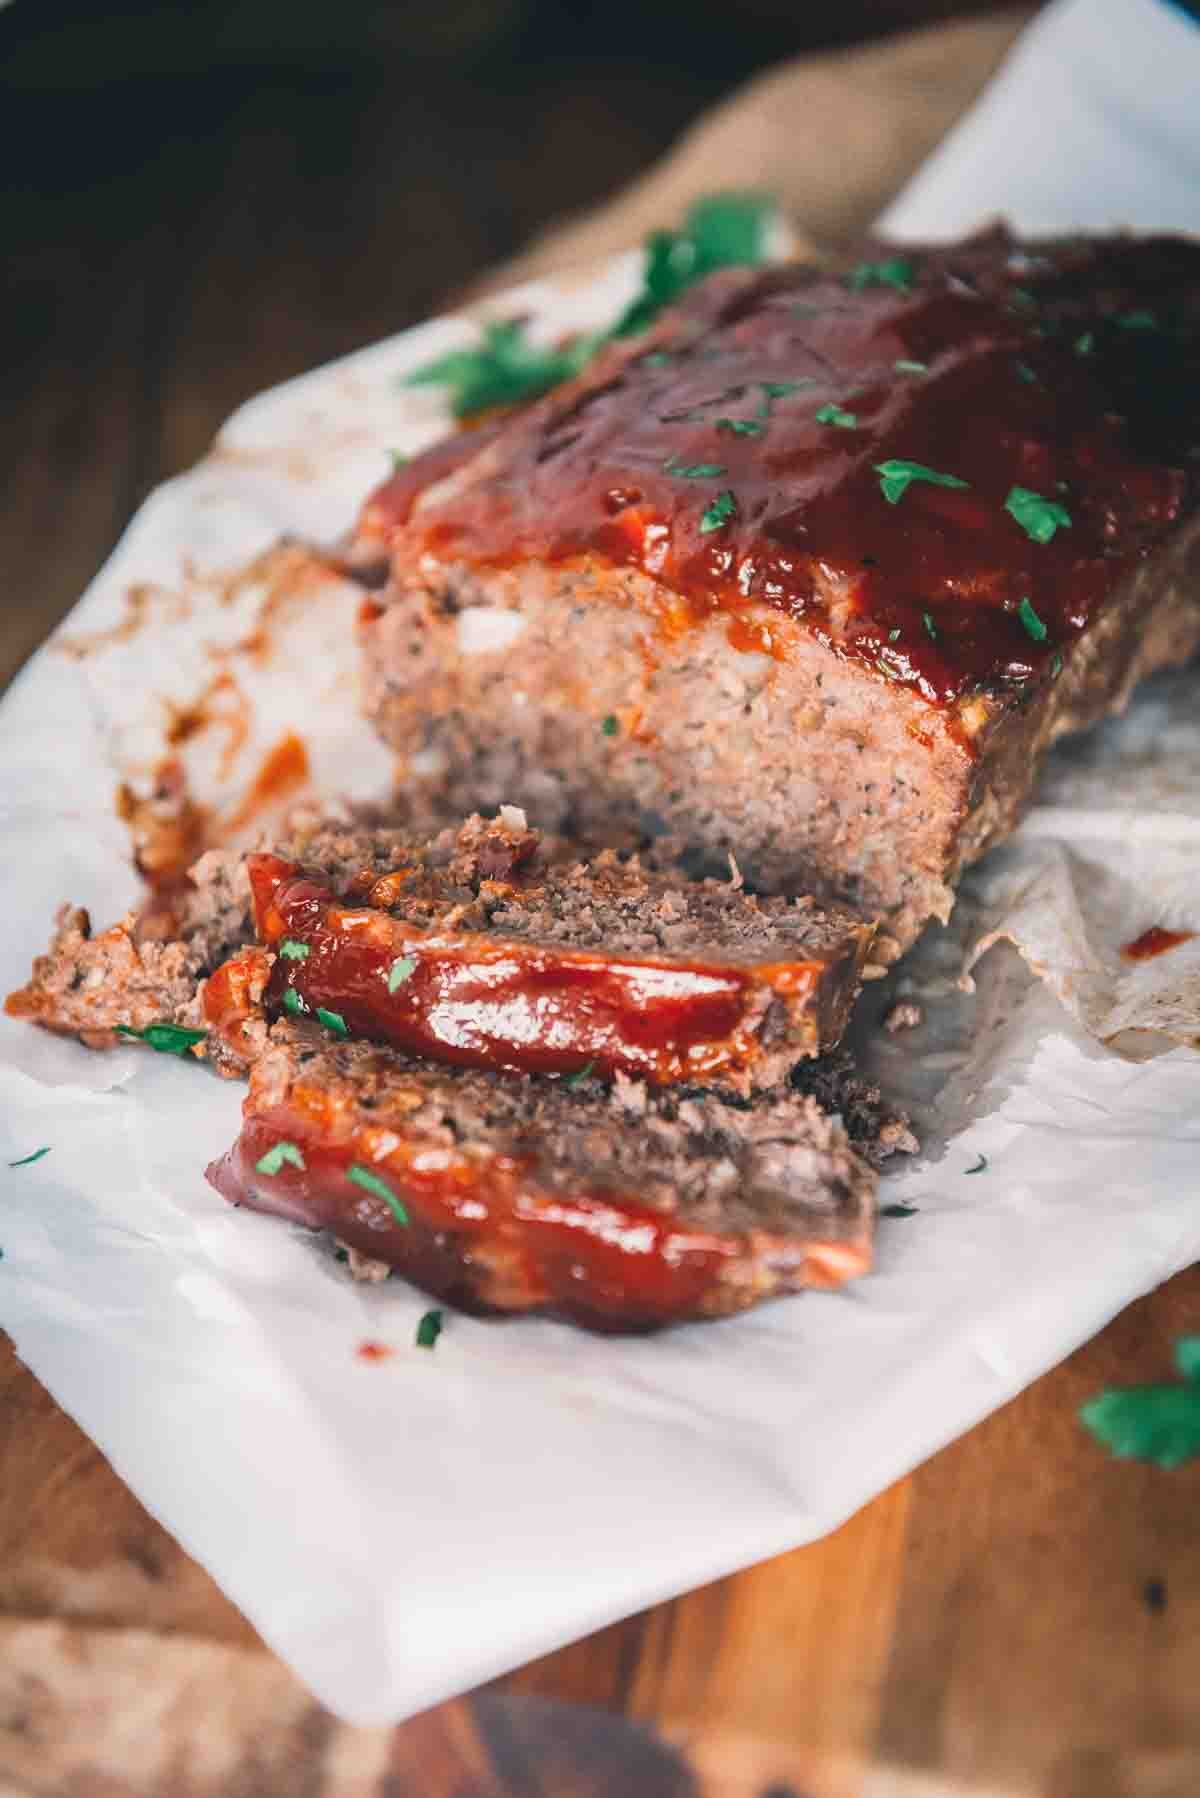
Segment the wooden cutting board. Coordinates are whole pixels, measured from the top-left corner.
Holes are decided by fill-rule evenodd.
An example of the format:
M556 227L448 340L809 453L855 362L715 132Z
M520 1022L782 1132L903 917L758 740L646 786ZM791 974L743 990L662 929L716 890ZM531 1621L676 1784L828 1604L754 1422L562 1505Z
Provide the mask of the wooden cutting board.
M1200 1791L1200 1467L1168 1473L1107 1460L1076 1424L1077 1404L1103 1384L1169 1375L1171 1339L1200 1320L1200 1272L1193 1270L1132 1307L1090 1346L823 1541L636 1617L395 1730L350 1730L315 1705L209 1580L160 1529L6 1348L0 1359L0 1798L693 1798L1196 1798ZM251 392L421 316L546 220L638 172L709 96L679 71L646 70L617 50L602 70L549 71L533 91L394 68L374 84L206 76L195 88L150 86L61 103L37 90L2 97L0 135L11 131L6 215L4 465L14 473L0 491L6 601L0 675L10 673L77 595L147 488L200 455L224 416ZM826 239L860 230L986 78L1024 15L976 19L776 71L712 114L618 200L535 246L520 266L585 262L677 213L693 193L735 178L776 187L803 233ZM110 141L113 104L131 106L153 154L127 155ZM891 22L922 17L920 2L887 9Z

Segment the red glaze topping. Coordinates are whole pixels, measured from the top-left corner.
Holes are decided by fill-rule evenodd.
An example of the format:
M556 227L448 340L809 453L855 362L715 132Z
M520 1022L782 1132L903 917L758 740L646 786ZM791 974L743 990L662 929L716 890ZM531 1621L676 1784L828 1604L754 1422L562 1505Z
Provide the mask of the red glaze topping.
M415 493L446 470L446 451L410 465L371 498L361 520L364 537L394 542L399 568L423 552L485 566L594 558L644 571L682 601L665 622L673 629L717 611L772 605L851 658L945 706L975 691L1012 692L1045 671L1050 676L1116 584L1195 501L1200 437L1200 245L1176 239L1065 241L1021 254L1001 232L950 250L871 253L912 270L900 286L791 268L756 275L735 289L699 288L682 306L670 356L637 359L572 400L547 399L497 435L486 468L413 512ZM1070 522L1038 542L1005 507L1014 487L1062 507ZM912 462L966 484L956 488L914 479L894 504L883 495L877 463ZM743 630L738 647L763 647Z
M1194 938L1195 932L1170 930L1153 925L1124 947L1121 952L1125 959L1136 962L1150 960Z
M250 856L248 866L260 939L279 953L267 991L267 1005L277 1011L290 988L310 1015L320 1007L341 1017L350 1033L389 1043L440 1062L496 1070L572 1075L586 1068L610 1075L618 1070L662 1083L738 1072L762 1052L757 1025L763 987L787 1002L792 1027L811 1016L809 1051L818 1048L815 998L827 968L821 962L796 961L742 966L674 961L657 956L617 957L450 929L422 931L372 907L341 905L328 887L277 856ZM287 953L284 943L308 953Z
M642 1327L703 1314L724 1262L746 1255L744 1240L685 1228L630 1195L581 1183L571 1191L551 1190L540 1182L533 1157L432 1147L427 1139L395 1141L382 1160L376 1153L379 1129L328 1138L325 1094L297 1084L286 1103L245 1119L241 1136L227 1155L207 1169L208 1180L231 1202L335 1233L343 1242L400 1269L406 1277L438 1296L471 1308L527 1310L549 1305L597 1327ZM834 1287L870 1266L870 1242L815 1241L806 1248L806 1283ZM351 1169L365 1167L390 1190L408 1218L403 1225L384 1201L349 1177ZM282 1140L298 1147L305 1167L284 1163L276 1174L262 1174L255 1164Z

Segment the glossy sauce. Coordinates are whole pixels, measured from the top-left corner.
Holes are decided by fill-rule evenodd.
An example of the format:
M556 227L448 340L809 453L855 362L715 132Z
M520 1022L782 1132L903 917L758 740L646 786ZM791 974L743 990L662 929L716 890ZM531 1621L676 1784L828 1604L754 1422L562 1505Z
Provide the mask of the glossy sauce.
M1176 931L1154 925L1123 947L1121 953L1125 959L1134 962L1141 962L1153 959L1193 939L1196 933L1189 931Z
M341 906L328 887L277 857L256 854L248 861L259 939L276 950L286 940L308 949L303 959L279 954L268 988L267 1005L279 1009L290 987L310 1014L321 1007L342 1017L350 1033L379 1040L441 1062L494 1070L561 1074L626 1072L661 1083L739 1071L760 1054L756 1000L764 986L786 1001L797 1054L817 1048L817 998L826 969L820 962L771 963L752 967L668 961L657 957L613 957L464 932L423 932L369 906ZM414 964L390 993L389 973L398 960Z
M412 514L418 490L464 458L440 446L423 475L420 457L374 495L362 516L366 535L394 541L402 569L424 552L474 565L597 561L640 569L676 596L662 622L670 631L719 611L735 614L730 636L737 648L782 651L736 620L751 607L773 606L849 657L947 707L975 690L1010 692L1039 677L1054 678L1068 649L1121 578L1164 537L1195 498L1200 419L1200 246L1171 238L1070 244L1027 258L999 234L944 252L912 252L912 291L877 285L854 291L846 279L795 268L758 275L718 310L695 290L666 363L637 361L555 414L552 400L508 425L491 468ZM1071 521L1045 543L1033 541L1004 505L1014 485L1065 506ZM914 481L895 505L884 499L875 463L906 459L968 483L962 490ZM727 492L737 507L730 521L705 532L703 515ZM686 313L707 306L716 323L689 338ZM851 429L816 420L830 402L855 418ZM1047 631L1041 640L1021 620L1025 599ZM760 434L735 434L716 420L748 420ZM925 363L926 373L897 372L897 361ZM798 386L771 396L766 382ZM719 468L691 479L678 470Z
M575 1190L551 1190L540 1181L534 1157L432 1148L426 1136L405 1141L388 1116L390 1153L377 1156L378 1129L323 1135L325 1096L296 1086L285 1104L246 1119L235 1147L207 1170L207 1178L228 1201L332 1232L347 1244L390 1264L434 1295L468 1308L524 1310L550 1306L596 1327L638 1328L703 1314L724 1262L746 1254L743 1239L681 1229L631 1195L589 1185L584 1176ZM811 1284L834 1286L866 1268L870 1248L819 1240L811 1245L806 1270ZM385 1202L346 1177L354 1163L367 1166L387 1184L408 1214L408 1225L400 1225ZM281 1139L297 1144L306 1163L303 1170L286 1163L274 1177L257 1173L256 1162Z

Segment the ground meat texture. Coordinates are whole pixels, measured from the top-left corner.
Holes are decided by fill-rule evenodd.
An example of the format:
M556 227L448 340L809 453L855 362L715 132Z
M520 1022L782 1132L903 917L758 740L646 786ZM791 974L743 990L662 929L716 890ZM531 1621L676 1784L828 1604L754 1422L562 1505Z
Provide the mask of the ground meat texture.
M1137 680L1199 645L1200 243L1122 237L1019 246L999 232L951 249L872 252L846 269L725 273L696 289L649 343L607 351L588 372L456 454L411 464L364 508L354 553L390 557L391 579L363 611L367 702L378 728L399 753L407 787L437 781L464 808L515 799L536 822L608 845L632 841L712 870L731 852L759 890L811 892L887 919L886 933L903 946L929 916L946 917L960 870L1013 827L1027 801L1040 757L1054 739L1124 705Z
M695 881L648 871L607 851L587 862L561 842L543 841L512 807L490 822L478 817L424 845L384 830L331 844L314 839L305 866L273 854L252 854L247 863L260 939L277 957L267 993L268 1008L332 1016L349 1031L451 1064L522 1072L628 1074L661 1083L702 1080L744 1092L779 1084L799 1057L815 1055L840 1040L874 933L849 914L828 914L806 900L756 899L731 881Z
M876 1177L812 1101L791 1093L736 1106L713 1094L680 1097L620 1079L612 1086L439 1069L367 1043L330 1042L314 1025L284 1021L276 1024L254 1069L240 1139L207 1175L226 1199L326 1231L371 1263L388 1263L440 1298L467 1308L506 1312L551 1309L592 1328L637 1328L740 1311L764 1298L809 1287L834 1287L869 1268Z
M691 881L607 852L583 861L572 844L531 831L521 811L504 806L494 820L476 816L423 840L409 832L308 817L268 851L206 853L171 899L93 939L85 913L67 913L58 935L9 1009L102 1047L120 1030L167 1022L208 1031L195 1050L225 1073L240 1074L261 1050L269 1018L282 1010L326 1016L341 1027L441 1061L527 1072L633 1074L659 1082L702 1079L745 1092L783 1082L797 1058L818 1054L840 1040L874 933L853 915L824 912L808 900L757 899L732 879Z

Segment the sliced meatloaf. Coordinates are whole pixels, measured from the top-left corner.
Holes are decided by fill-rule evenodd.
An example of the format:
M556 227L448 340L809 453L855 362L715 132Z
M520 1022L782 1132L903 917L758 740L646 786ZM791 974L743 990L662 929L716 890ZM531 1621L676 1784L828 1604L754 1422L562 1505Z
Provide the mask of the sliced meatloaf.
M842 1034L873 933L852 915L824 913L807 900L757 899L733 881L695 881L648 871L609 852L585 862L565 843L529 829L522 814L508 807L493 821L477 817L423 842L402 831L338 826L301 828L268 853L211 852L198 863L169 915L131 916L94 938L84 912L69 912L27 988L9 1000L9 1009L97 1044L138 1031L154 1045L209 1055L223 1072L240 1074L261 1048L269 1015L312 1014L337 1033L369 1036L443 1062L529 1072L632 1074L660 1083L701 1080L746 1091L783 1082L798 1059L834 1046Z
M362 606L368 708L414 789L425 779L445 784L465 808L514 798L539 822L608 844L638 839L713 865L731 850L759 890L809 892L886 918L898 945L949 907L960 870L1015 825L1047 745L1123 704L1142 675L1190 655L1200 641L1200 242L1124 237L1019 245L999 231L950 249L873 251L837 272L796 268L712 277L647 339L606 351L583 376L477 438L471 433L400 470L364 507L352 555L391 574Z
M746 1090L780 1083L798 1059L833 1046L842 1034L873 932L847 913L824 913L807 900L757 899L733 883L656 874L606 851L590 861L526 828L524 815L510 808L490 823L478 817L424 845L384 832L360 844L361 868L348 887L276 855L251 855L248 865L260 940L278 956L267 991L267 1006L331 1018L336 1029L380 1040L442 1062L520 1072L629 1074L659 1084L688 1079Z
M876 1176L849 1148L844 1132L808 1099L789 1093L735 1106L714 1095L659 1093L620 1077L611 1089L593 1078L576 1083L439 1068L366 1043L331 1042L313 1023L277 1022L252 1073L240 1137L207 1176L226 1199L334 1234L358 1256L396 1267L417 1284L457 1305L510 1313L549 1307L594 1328L642 1327L739 1311L764 1298L808 1286L835 1287L870 1266Z

